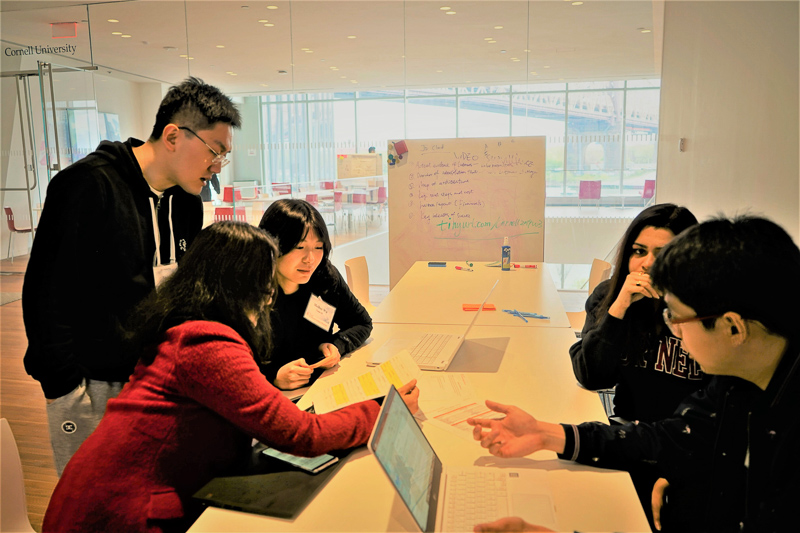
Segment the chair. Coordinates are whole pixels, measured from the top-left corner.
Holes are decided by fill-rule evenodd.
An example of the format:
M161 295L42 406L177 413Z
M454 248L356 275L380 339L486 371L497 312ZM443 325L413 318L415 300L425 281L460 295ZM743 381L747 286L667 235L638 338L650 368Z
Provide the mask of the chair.
M591 295L598 284L603 281L610 278L612 268L611 264L606 261L599 259L594 259L591 266L588 284L588 295ZM573 312L566 312L572 328L575 332L576 337L580 338L582 329L585 322L586 314L585 310Z
M344 204L344 209L348 215L348 227L352 229L355 226L352 224L354 217L360 217L365 219L367 202L367 195L363 192L355 192L351 194L351 201Z
M651 203L654 201L655 193L655 180L645 180L644 185L642 192L643 207L647 207Z
M272 189L273 195L292 195L292 187L291 183L272 183Z
M32 228L17 228L15 224L15 220L12 208L5 205L4 209L7 219L7 223L10 234L9 237L9 244L7 253L7 257L11 257L12 263L14 257L12 253L13 249L12 242L13 244L13 238L15 233L32 234Z
M330 190L334 189L334 182L332 181L325 181L321 182L321 188L325 190Z
M244 207L235 207L215 207L214 222L235 220L246 221L246 208Z
M371 316L374 312L375 308L371 303L369 299L369 278L368 265L365 256L359 256L345 261L346 277L348 285L355 296Z
M14 436L7 419L0 417L0 492L3 496L0 500L0 532L22 532L26 533L35 531L29 521L22 466L17 445Z
M387 187L383 186L379 186L377 192L377 199L374 201L367 201L367 204L373 208L373 209L377 210L381 218L381 220L387 204L388 197L387 194Z
M223 203L234 203L234 201L238 202L242 201L242 197L241 192L238 188L234 190L234 187L230 186L224 186L223 189Z
M335 235L336 230L336 214L335 205L331 204L330 201L320 201L318 193L310 193L305 196L306 201L317 209L317 210L323 217L327 226L332 226ZM325 216L327 214L333 214L332 221L328 221Z
M582 201L588 199L593 199L597 200L596 204L599 209L599 205L601 196L601 190L602 184L600 180L581 180L579 183L579 210L582 205Z

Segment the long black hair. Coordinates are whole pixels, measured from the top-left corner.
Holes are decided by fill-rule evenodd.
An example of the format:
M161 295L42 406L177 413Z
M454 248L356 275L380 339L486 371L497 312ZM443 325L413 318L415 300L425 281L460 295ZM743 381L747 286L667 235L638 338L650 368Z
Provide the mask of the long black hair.
M272 203L265 212L258 226L271 235L277 242L279 251L281 256L287 254L307 237L309 230L313 229L323 245L323 256L319 265L309 281L318 293L324 293L332 287L335 277L332 265L329 260L332 247L326 223L319 211L306 201L299 199L281 199Z
M275 290L274 272L277 248L271 237L263 231L244 222L226 221L212 224L200 232L182 259L175 273L164 281L154 293L139 306L134 314L133 342L141 351L144 363L152 362L155 352L144 347L156 344L166 330L189 320L203 320L219 322L232 328L249 344L258 361L266 362L269 356L271 335L269 315ZM250 319L255 316L256 324Z
M614 273L610 281L612 289L608 292L605 298L596 309L596 314L598 318L605 314L618 296L629 272L629 261L633 251L633 244L645 228L650 227L669 230L676 236L688 228L697 224L697 219L687 208L678 206L670 203L653 205L640 212L633 220L623 236L618 251L615 263Z

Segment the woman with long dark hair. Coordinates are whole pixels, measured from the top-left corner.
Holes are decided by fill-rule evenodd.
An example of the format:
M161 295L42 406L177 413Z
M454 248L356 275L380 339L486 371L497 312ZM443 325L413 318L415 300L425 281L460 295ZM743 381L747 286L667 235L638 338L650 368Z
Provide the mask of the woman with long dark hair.
M282 389L293 389L306 385L311 378L315 368L331 368L339 362L341 356L356 349L364 343L371 333L372 323L369 314L352 293L341 275L329 260L332 248L326 224L320 213L307 201L296 199L284 199L272 203L262 217L259 226L277 240L279 250L276 277L278 283L277 292L271 316L273 350L271 363L262 369L270 382ZM334 326L339 328L334 334Z
M322 416L301 411L264 378L255 360L269 360L271 302L275 294L274 267L277 249L271 237L259 229L241 222L218 222L201 231L177 269L139 309L135 338L145 351L118 398L110 400L101 423L70 460L52 496L43 524L43 531L186 531L202 510L191 496L212 478L226 474L249 457L252 438L283 451L307 457L365 444L380 410L377 401L362 402ZM417 409L418 390L413 381L401 389L412 412Z
M658 204L643 210L632 222L621 241L612 278L599 284L588 298L586 305L586 319L581 339L571 347L570 353L576 378L586 389L595 390L616 387L614 414L626 420L640 420L650 422L669 417L683 398L704 385L704 375L697 364L682 350L680 340L672 335L664 324L661 315L664 305L658 293L651 285L648 271L662 247L687 228L698 223L696 218L688 209L671 204Z

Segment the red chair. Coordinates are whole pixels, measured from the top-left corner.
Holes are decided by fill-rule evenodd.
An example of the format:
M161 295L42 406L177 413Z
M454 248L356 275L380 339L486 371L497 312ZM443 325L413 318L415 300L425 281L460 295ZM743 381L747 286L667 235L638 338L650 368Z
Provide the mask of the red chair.
M602 184L600 180L581 180L579 184L579 210L582 205L582 201L586 199L593 199L597 200L596 204L599 209L599 205L601 196L601 186Z
M645 207L654 201L655 191L655 180L645 180L643 189L642 193L643 207Z
M223 202L228 203L234 203L234 201L238 202L242 201L241 193L239 189L236 189L234 194L234 188L231 186L224 186L223 189Z
M325 181L321 182L321 188L326 190L330 190L334 189L334 182L332 181Z
M370 201L366 202L374 209L378 211L379 216L383 217L384 210L387 205L388 196L387 195L387 187L383 186L379 186L377 192L377 199L374 201Z
M319 205L319 198L318 194L306 194L306 201L310 204L316 207L317 206Z
M10 233L9 240L9 244L7 253L7 257L11 257L12 263L14 257L12 253L13 247L12 249L13 238L16 233L28 234L32 234L32 228L17 228L15 224L15 220L12 208L5 205L4 210L6 215L8 228Z
M292 187L291 183L272 183L272 191L274 195L292 195Z
M350 201L344 203L343 207L348 216L348 226L352 228L354 219L366 219L367 194L364 192L354 192L350 194Z
M214 222L235 220L246 221L246 211L245 207L236 207L234 211L234 207L215 207Z

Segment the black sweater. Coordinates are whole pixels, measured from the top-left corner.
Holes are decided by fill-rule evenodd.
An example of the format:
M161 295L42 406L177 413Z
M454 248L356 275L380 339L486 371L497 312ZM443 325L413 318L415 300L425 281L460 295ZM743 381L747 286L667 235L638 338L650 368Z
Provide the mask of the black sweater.
M684 398L704 386L707 381L706 376L682 348L680 339L672 336L661 318L662 302L646 298L637 301L629 307L623 319L618 319L605 312L598 320L595 312L611 288L611 280L598 285L588 299L586 305L586 319L581 339L569 349L576 378L586 389L595 390L616 386L615 401L615 415L628 420L654 421L669 417Z
M123 341L125 323L132 309L154 289L153 265L155 248L150 199L157 203L157 197L150 189L131 149L144 144L135 138L124 142L101 142L96 151L59 172L48 186L46 200L30 256L23 287L23 315L29 344L24 360L26 371L39 381L47 398L59 398L78 386L83 378L105 381L127 381L139 354L130 352ZM158 211L162 263L168 262L170 255L169 203L172 196L172 213L177 259L181 257L202 227L203 213L200 199L176 186L165 191Z
M796 415L800 401L800 361L797 343L790 343L766 390L762 391L752 383L735 377L714 376L706 388L684 399L671 418L650 424L646 423L609 426L597 422L563 426L567 433L567 447L559 457L598 467L628 470L644 463L655 466L659 474L670 482L668 503L662 512L663 531L785 532L797 530L796 507L800 497L800 418Z
M271 315L272 337L273 346L269 364L263 366L262 370L270 382L274 382L278 370L286 364L300 358L304 358L307 364L313 364L323 358L318 346L323 343L331 343L335 345L342 356L355 350L366 341L372 330L372 320L368 313L352 293L339 272L331 266L331 277L321 275L322 272L315 273L310 282L300 286L296 292L288 295L279 288ZM336 308L330 329L326 332L303 317L312 293ZM338 326L338 331L334 333L334 326Z

